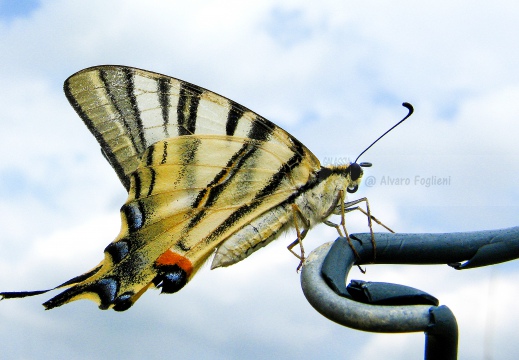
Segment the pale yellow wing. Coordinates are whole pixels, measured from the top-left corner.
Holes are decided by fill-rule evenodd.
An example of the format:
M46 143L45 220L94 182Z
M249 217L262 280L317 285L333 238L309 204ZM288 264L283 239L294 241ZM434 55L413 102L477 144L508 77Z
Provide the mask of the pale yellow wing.
M301 156L307 156L313 167L320 168L319 161L298 140L276 125L246 108L220 95L187 82L156 73L129 67L105 65L84 69L68 78L64 85L64 91L71 104L100 144L103 153L128 191L130 186L130 176L137 168L146 149L157 141L184 135L226 135L275 142L290 149Z
M190 278L223 241L258 217L292 198L313 181L317 182L311 154L299 155L287 147L275 142L220 135L194 135L177 137L154 143L143 155L141 163L131 177L131 185L127 202L121 209L122 229L116 240L106 248L104 260L95 270L66 283L69 288L44 304L49 309L77 299L87 298L96 301L102 309L127 310L151 285L162 287L163 292L175 292L184 286Z

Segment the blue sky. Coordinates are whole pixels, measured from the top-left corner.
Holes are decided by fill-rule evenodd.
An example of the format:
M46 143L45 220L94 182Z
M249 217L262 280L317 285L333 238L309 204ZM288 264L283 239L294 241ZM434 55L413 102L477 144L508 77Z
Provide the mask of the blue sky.
M0 197L0 290L30 290L52 287L97 265L105 247L117 235L120 225L118 210L125 200L125 191L99 151L98 145L68 103L62 91L62 82L73 73L88 66L113 63L138 67L180 78L220 93L252 109L289 131L311 149L322 162L342 161L355 156L407 112L399 105L405 100L415 105L415 115L362 157L375 165L364 173L376 180L373 186L361 185L356 197L368 196L373 213L398 232L445 232L489 229L516 226L519 209L517 142L519 132L518 5L508 0L489 3L435 1L417 2L271 1L251 2L231 1L157 1L46 0L38 2L0 2ZM168 296L149 290L129 312L100 311L92 302L81 301L47 312L41 306L48 296L0 302L0 346L3 358L12 359L58 356L74 359L126 357L133 358L168 356L190 358L349 358L384 359L419 358L423 355L423 334L390 335L363 333L331 323L313 310L303 297L296 272L297 260L285 249L295 236L289 233L241 263L211 272L206 266L182 292ZM498 359L516 359L519 354L515 339L519 314L516 306L518 266L512 262L488 268L457 272L445 266L368 266L368 274L352 273L355 279L395 282L416 287L434 295L454 311L460 328L460 359L477 359L489 354ZM337 238L333 229L323 226L315 228L305 240L307 250ZM438 177L450 178L449 185L427 187L414 179ZM348 220L351 231L367 231L364 218L353 215ZM389 185L387 179L410 179L407 185Z
M40 6L40 1L36 0L23 0L19 1L15 0L2 0L0 3L0 18L4 21L8 21L20 17L24 17L28 16Z

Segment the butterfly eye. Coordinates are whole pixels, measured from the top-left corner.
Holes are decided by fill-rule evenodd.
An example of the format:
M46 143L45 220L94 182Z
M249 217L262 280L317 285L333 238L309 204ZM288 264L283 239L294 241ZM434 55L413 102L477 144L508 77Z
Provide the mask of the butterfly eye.
M362 172L361 167L360 165L356 163L352 163L349 167L348 170L349 168L350 177L352 181L356 181L360 177Z

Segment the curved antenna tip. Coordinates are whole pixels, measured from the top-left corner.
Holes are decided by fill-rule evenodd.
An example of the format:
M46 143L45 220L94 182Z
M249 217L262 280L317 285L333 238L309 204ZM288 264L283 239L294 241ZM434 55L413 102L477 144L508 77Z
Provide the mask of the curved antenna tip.
M408 116L406 117L408 117L414 112L414 108L411 104L407 102L403 102L402 105L403 106L409 110Z

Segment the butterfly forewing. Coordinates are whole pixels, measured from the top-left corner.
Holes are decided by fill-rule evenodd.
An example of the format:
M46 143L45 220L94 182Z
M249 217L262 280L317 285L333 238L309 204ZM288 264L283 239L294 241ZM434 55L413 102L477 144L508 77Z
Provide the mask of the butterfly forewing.
M145 150L155 142L172 137L195 134L200 135L225 135L277 142L297 151L303 151L310 156L311 152L289 134L269 121L240 105L221 96L192 84L166 76L138 69L118 66L100 66L83 70L73 75L66 80L64 87L68 99L100 144L103 152L128 191L130 183L129 177L136 169ZM313 166L319 168L319 161L312 155Z

